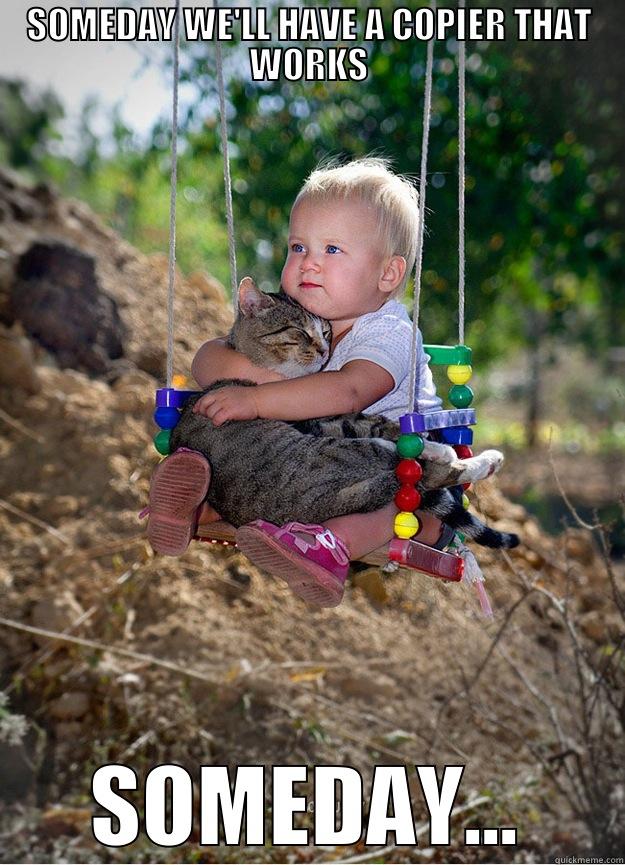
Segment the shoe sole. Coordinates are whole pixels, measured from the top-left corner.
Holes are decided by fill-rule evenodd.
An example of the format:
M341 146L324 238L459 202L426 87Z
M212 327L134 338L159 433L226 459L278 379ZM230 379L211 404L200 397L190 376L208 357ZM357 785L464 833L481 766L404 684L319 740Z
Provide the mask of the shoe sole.
M236 543L240 550L258 567L284 580L295 594L307 602L322 607L334 607L339 605L343 597L344 587L330 572L313 562L308 561L256 527L250 526L243 526L236 531Z
M210 465L200 454L189 452L181 452L168 457L156 468L151 482L149 504L150 510L147 531L148 540L155 552L170 556L178 556L185 552L195 533L197 512L208 491L210 480Z

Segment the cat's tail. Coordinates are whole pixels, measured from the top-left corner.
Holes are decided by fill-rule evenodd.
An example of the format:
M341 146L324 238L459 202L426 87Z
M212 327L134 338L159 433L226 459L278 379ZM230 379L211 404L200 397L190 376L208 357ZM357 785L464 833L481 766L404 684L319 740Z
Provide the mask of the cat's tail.
M480 545L492 548L513 548L519 545L519 536L513 533L501 532L489 527L465 509L454 497L448 489L424 491L422 507L432 513L452 528L457 530Z

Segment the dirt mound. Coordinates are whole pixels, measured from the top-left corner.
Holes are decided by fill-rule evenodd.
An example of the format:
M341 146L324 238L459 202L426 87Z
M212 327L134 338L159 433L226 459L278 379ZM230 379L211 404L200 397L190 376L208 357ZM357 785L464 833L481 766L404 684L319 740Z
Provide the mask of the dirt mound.
M1 304L5 322L0 397L1 455L0 666L12 709L29 717L29 733L1 746L0 759L12 772L0 825L7 861L128 861L128 853L102 849L90 835L92 767L113 762L130 764L141 774L157 763L181 763L197 776L199 764L347 764L359 769L368 788L374 764L466 764L459 804L480 800L462 819L470 825L518 825L524 855L580 850L587 837L579 822L570 823L567 796L551 784L568 765L564 746L582 750L578 698L578 649L590 656L618 643L619 619L613 615L611 578L594 545L581 530L549 539L523 509L508 502L489 481L472 494L477 507L499 528L519 532L524 545L510 555L478 551L497 615L489 624L470 590L402 572L382 580L377 572L356 573L344 603L335 610L308 609L280 584L255 570L236 550L197 544L178 561L153 556L136 514L146 504L149 476L158 459L151 445L154 371L162 366L166 271L164 260L144 257L106 229L84 205L59 199L46 187L31 189L4 172L0 176ZM19 257L34 244L52 241L71 246L92 257L101 289L115 300L124 330L123 356L127 363L112 382L64 368L8 314ZM188 370L194 345L228 328L229 313L222 291L211 278L178 279L178 368ZM310 846L288 853L301 861L342 855ZM221 848L204 859L247 861L242 851ZM575 641L558 603L562 596L576 613ZM417 817L426 817L415 775L410 775ZM485 858L506 861L506 851L482 848ZM284 862L285 850L266 849L265 859ZM156 853L137 841L142 861ZM66 634L66 641L48 639L43 630Z
M51 307L60 315L76 315L74 298L85 304L91 291L93 318L102 320L101 305L115 310L107 315L109 319L120 319L116 337L121 344L118 352L129 364L160 378L164 378L167 328L167 260L165 255L145 256L129 245L100 221L85 204L59 197L45 183L31 188L16 175L0 168L0 319L5 325L25 330L50 351L66 350L67 330L59 337L58 321L49 319ZM176 276L174 359L178 369L188 371L194 352L202 341L228 331L231 321L231 312L223 287L213 277L197 272L186 279ZM77 368L93 370L81 355L93 349L93 336L82 315L83 328L77 328L72 348ZM32 308L32 295L43 302L38 321ZM43 257L45 264L45 281L40 266ZM58 337L50 343L50 338L55 332ZM60 358L66 366L67 355Z

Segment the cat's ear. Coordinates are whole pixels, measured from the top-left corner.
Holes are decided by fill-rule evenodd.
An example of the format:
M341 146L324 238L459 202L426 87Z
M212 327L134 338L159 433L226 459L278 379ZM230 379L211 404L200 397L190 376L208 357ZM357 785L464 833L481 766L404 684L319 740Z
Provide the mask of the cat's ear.
M252 278L246 277L241 280L239 287L238 299L239 311L244 316L249 316L257 313L261 310L271 307L274 302L271 296L264 293L259 290Z

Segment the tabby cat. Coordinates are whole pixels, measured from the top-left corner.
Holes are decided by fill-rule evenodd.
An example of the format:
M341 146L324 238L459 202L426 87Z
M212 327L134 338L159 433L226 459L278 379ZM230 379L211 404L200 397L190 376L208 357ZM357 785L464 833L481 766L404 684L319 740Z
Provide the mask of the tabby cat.
M294 422L263 419L227 422L217 428L205 416L192 412L200 393L188 400L171 438L171 451L183 446L200 452L211 462L212 476L206 501L236 527L261 518L280 525L291 520L317 524L340 515L378 510L393 499L399 485L394 473L398 458L394 444L399 434L399 424L380 416L357 414ZM248 277L240 285L238 315L228 340L230 346L248 357L256 365L273 369L291 378L320 370L328 359L331 334L330 323L310 313L284 294L263 294ZM421 507L484 546L511 547L518 545L518 536L492 530L466 511L445 487L481 479L498 470L504 457L497 451L487 451L471 459L459 460L451 447L428 441L420 458L424 473L419 485L422 496ZM215 381L206 391L229 385L256 386L250 381L231 379Z

